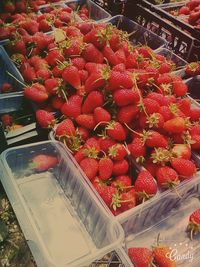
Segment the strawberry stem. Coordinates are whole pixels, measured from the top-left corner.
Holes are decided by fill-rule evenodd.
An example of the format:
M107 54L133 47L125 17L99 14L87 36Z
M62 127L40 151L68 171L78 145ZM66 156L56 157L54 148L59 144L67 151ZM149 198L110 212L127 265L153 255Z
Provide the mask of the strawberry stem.
M19 80L13 75L8 71L6 71L7 74L14 79L19 83L25 87L27 86L27 85Z
M125 123L123 124L132 132L140 136L141 137L143 137L143 134L141 134L135 131L131 128Z

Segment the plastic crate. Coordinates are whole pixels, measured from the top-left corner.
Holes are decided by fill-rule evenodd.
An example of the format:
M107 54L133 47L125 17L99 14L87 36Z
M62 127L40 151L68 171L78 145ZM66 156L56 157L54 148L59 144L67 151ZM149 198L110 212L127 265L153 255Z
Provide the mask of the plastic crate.
M75 0L71 1L65 1L65 4L72 8L73 10L77 10L85 4L89 11L89 18L95 21L102 21L111 17L111 15L105 10L101 7L95 4L93 1L89 0Z
M186 22L180 17L175 16L170 13L170 11L177 10L186 4L184 3L186 2L181 2L179 3L170 3L156 6L155 9L156 13L157 13L165 19L169 20L171 22L182 29L183 31L187 31L192 35L197 38L200 39L200 30L193 28L195 27ZM154 8L153 6L153 10L154 12Z
M13 111L19 107L21 103L23 93L18 91L21 91L23 90L23 86L8 74L7 71L10 73L20 81L23 82L23 78L13 63L9 58L9 57L6 52L2 46L0 46L0 66L1 64L0 73L0 86L4 83L6 82L11 83L13 87L15 92L9 93L1 93L0 91L0 114L8 112ZM18 94L17 91L19 92Z
M176 54L188 61L195 61L199 58L200 60L200 41L193 37L174 25L163 19L157 14L149 9L150 7L148 3L148 8L144 7L139 4L136 5L135 3L130 1L125 6L124 15L133 20L142 26L150 30L163 38L168 41L168 48L172 50Z
M143 208L140 215L136 213L132 212L127 219L121 224L125 232L125 252L131 247L146 247L150 249L157 243L158 234L160 234L160 244L165 244L173 249L177 249L177 255L184 255L189 252L192 257L193 255L193 259L190 263L190 258L181 259L177 260L177 267L199 267L200 258L199 251L200 247L199 236L194 237L193 241L190 240L190 236L186 231L187 226L190 214L200 207L200 176L199 178L190 183L186 184L179 188L179 192L181 192L181 199L174 193L170 193L155 201ZM125 257L126 262L130 261L127 254ZM134 265L130 263L130 267Z
M97 201L95 196L83 179L83 174L78 168L71 155L67 153L62 144L56 142L46 141L8 149L1 154L2 169L1 176L1 180L13 208L38 266L39 267L64 267L68 266L73 267L78 267L86 265L110 252L122 242L124 237L121 226L116 221L109 217L102 207ZM51 168L40 172L30 167L31 158L39 154L45 154L57 157L58 163Z
M129 37L129 39L134 45L142 44L143 45L147 45L153 49L154 50L162 47L167 46L167 42L161 37L141 26L137 23L133 21L122 15L117 15L105 21L114 25L119 29L125 31L129 34L129 33L133 33L134 34Z

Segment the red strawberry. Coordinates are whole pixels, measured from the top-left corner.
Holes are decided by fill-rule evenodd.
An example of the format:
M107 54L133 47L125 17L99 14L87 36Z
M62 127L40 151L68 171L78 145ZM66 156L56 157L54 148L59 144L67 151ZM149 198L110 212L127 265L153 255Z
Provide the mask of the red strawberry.
M80 114L82 115L78 115L76 118L76 122L81 126L87 129L92 130L93 130L96 124L95 123L94 116L91 114Z
M190 116L192 121L198 121L200 118L200 109L198 108L194 109L191 109L191 110L190 114L191 112Z
M114 66L120 63L121 63L117 56L110 46L109 45L105 45L107 46L104 46L103 51L102 49L103 56L107 59L109 64L112 66Z
M199 233L200 231L200 209L195 210L192 214L191 214L189 218L189 222L187 227L187 231L191 231L190 232L191 241L193 239L193 235L195 235Z
M129 248L128 251L128 255L131 260L131 262L135 265L133 266L142 267L146 267L150 266L153 260L153 252L147 248L139 248L133 247L135 248Z
M185 73L188 74L186 75L193 77L191 76L199 75L200 73L200 66L199 68L200 64L197 62L192 62L186 65Z
M65 103L63 99L61 97L57 96L53 96L51 99L51 106L55 109L60 110L64 103Z
M142 202L154 196L157 192L157 185L152 175L146 170L141 170L135 182L135 190L137 193L137 194L139 201L143 201Z
M37 76L36 77L36 73L33 67L29 66L27 66L22 72L23 77L25 81L30 83L36 80Z
M172 149L171 152L173 157L188 159L192 158L191 157L191 147L189 145L185 144L175 144Z
M59 92L59 88L61 85L62 80L59 78L48 78L50 79L46 79L44 83L46 89L49 94L54 95Z
M122 175L115 177L116 178L112 181L112 185L120 189L123 189L124 187L128 187L132 185L132 181L130 177L130 176L125 175Z
M111 186L101 186L101 187L97 189L97 191L100 195L108 207L111 208L112 206L113 198L117 193L117 189L115 187Z
M96 123L97 124L101 122L109 122L111 120L111 116L109 112L108 111L101 107L97 107L96 109L95 107L94 114L94 119Z
M129 146L130 151L132 156L137 159L138 157L139 159L137 160L141 159L145 159L144 158L146 154L146 149L141 139L142 138L135 137L132 142Z
M121 193L119 200L119 204L115 205L120 208L120 211L125 211L135 207L136 205L136 193L134 188L131 188L127 193L126 191Z
M200 135L194 134L195 135L191 135L191 139L194 143L191 144L192 149L200 149Z
M143 99L143 103L141 103L142 107L146 112L149 115L153 113L157 113L159 110L160 106L158 102L157 101L147 97ZM140 108L140 103L139 106Z
M15 11L15 4L10 0L6 0L3 4L4 13L5 12L10 13L14 13Z
M122 125L123 124L119 124L121 123L115 121L111 121L106 127L106 131L108 135L109 136L115 140L120 141L124 141L126 138L126 132Z
M97 175L98 169L98 164L97 160L96 160L93 158L86 158L82 160L81 159L80 165L81 169L82 169L88 178L90 180L91 180Z
M71 59L72 65L73 65L79 70L83 70L85 66L86 62L84 58L80 57L75 57L77 58L73 58Z
M150 92L147 96L148 100L149 98L154 100L158 102L160 106L165 106L167 105L167 101L165 96L160 93L152 92Z
M53 168L58 164L58 160L56 156L53 156L44 154L40 154L35 156L34 156L31 161L31 164L30 164L32 168L39 172L46 171L51 168Z
M103 180L107 180L111 177L113 170L113 162L110 158L106 157L104 157L100 159L99 164L99 178Z
M109 137L104 137L99 139L99 143L101 150L105 152L106 153L108 152L109 148L115 144L116 144L116 141Z
M113 91L121 88L125 88L127 89L132 88L133 84L133 82L130 75L129 76L128 72L123 72L113 71L112 69L110 76L109 81L108 79L109 85L108 89Z
M123 145L119 143L117 144L115 144L109 147L108 152L109 156L114 160L116 161L120 161L124 159L125 157L126 155L127 157L127 151L124 146L125 145Z
M2 84L0 88L1 93L8 93L12 91L13 89L13 88L12 84L11 84L7 82L6 82Z
M11 126L13 122L13 117L9 114L3 114L3 116L2 114L0 118L3 124L3 127L6 128L7 126Z
M159 166L160 165L158 165L154 163L153 163L151 159L147 159L143 164L143 165L146 170L150 172L153 177L156 177L156 173Z
M168 144L168 143L165 137L161 134L156 131L150 130L152 131L147 132L147 138L145 144L149 147L161 147L166 148Z
M88 62L101 63L103 63L104 59L103 54L91 43L89 43L89 45L88 43L82 53L82 57Z
M171 163L172 167L176 170L178 174L184 177L191 177L195 174L196 170L196 166L195 165L191 160L180 158L172 158Z
M68 137L73 136L74 136L76 131L73 123L70 119L66 119L64 120L60 123L58 125L55 131L55 135L59 138L63 137L64 136Z
M64 61L64 57L60 52L59 50L53 50L49 51L45 59L46 59L46 60L51 67L55 67L56 66L58 62L62 62Z
M171 112L169 107L167 106L161 106L159 109L158 113L160 113L163 117L165 122L166 121L167 121L173 118L173 114Z
M88 156L92 157L97 158L97 156L100 151L100 146L97 138L96 137L92 137L88 139L87 140L84 145L85 152L88 152L87 155ZM91 155L88 155L89 154Z
M162 128L164 124L164 119L162 114L158 113L152 113L148 118L146 121L146 124L148 124L149 128L158 129L162 129Z
M70 65L72 66L69 66L65 67L65 68L62 73L62 76L63 80L67 82L76 89L79 90L81 86L81 84L80 77L78 73L78 69L74 66Z
M157 180L160 187L165 189L172 188L180 183L180 181L177 172L173 169L167 166L159 167L156 173Z
M137 91L133 89L120 89L113 92L113 98L116 104L121 107L121 106L125 106L130 104L134 104L138 102L140 98L139 95L138 91Z
M176 267L177 265L175 261L176 260L170 259L172 258L167 256L172 254L172 249L166 246L163 246L159 245L153 249L153 256L154 260L158 266L163 267Z
M165 122L163 126L163 129L167 132L172 133L176 133L174 134L179 133L179 134L182 133L185 129L186 131L186 125L185 120L181 117L177 117L172 119L171 119Z
M129 105L127 106L121 107L118 112L117 117L118 121L123 124L124 123L128 124L132 122L136 117L138 113L138 107L134 105Z
M200 135L200 125L198 124L193 126L192 126L190 130L191 135Z
M35 83L30 86L25 88L24 92L24 96L28 99L35 102L40 103L41 103L48 99L48 95L44 86L38 83Z
M116 161L114 162L113 171L113 175L117 176L122 175L128 174L127 173L129 168L129 166L128 162L124 159L120 161Z
M182 97L187 93L188 89L187 85L185 83L178 80L179 81L173 81L173 94L174 92L175 96L180 97Z
M73 96L69 97L68 101L62 106L61 110L62 114L63 114L69 117L76 119L81 113L81 107L82 101L82 97L77 95L71 95Z
M40 110L42 109L38 110L37 110L35 114L37 123L41 126L39 127L46 128L53 128L56 122L54 115L52 113L45 110Z
M82 106L82 113L84 113L89 114L87 113L92 113L96 107L101 107L103 105L104 101L103 94L101 92L97 91L93 91L89 93L84 102Z

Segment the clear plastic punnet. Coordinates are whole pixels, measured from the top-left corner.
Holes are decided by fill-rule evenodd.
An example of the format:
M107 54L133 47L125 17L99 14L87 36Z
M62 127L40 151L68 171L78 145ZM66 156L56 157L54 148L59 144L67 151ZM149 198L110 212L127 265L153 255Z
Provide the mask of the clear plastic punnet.
M1 180L25 236L38 266L39 267L77 267L84 266L101 257L119 246L122 242L124 237L122 228L113 218L109 217L92 192L83 178L83 174L77 166L73 159L59 142L46 141L17 147L5 150L1 155Z
M122 15L117 15L105 21L114 25L119 29L125 31L129 34L131 34L129 38L130 41L135 45L141 44L143 45L147 45L154 50L155 50L159 48L167 46L167 42L161 37L147 29L137 23Z
M89 19L99 22L107 19L111 17L111 16L109 13L99 6L94 2L90 0L67 0L69 1L65 1L65 4L73 9L73 10L78 12L83 5L87 5L86 6L89 12Z
M185 184L179 187L180 198L176 193L169 193L153 202L148 204L142 209L140 214L133 211L122 224L122 226L125 232L125 244L124 249L121 254L121 260L124 256L124 262L131 265L125 265L128 266L134 266L131 262L127 254L125 256L124 252L127 253L129 248L140 247L152 249L153 247L158 245L163 246L168 246L171 250L171 258L175 260L177 267L199 267L200 257L199 251L200 249L200 233L195 235L194 233L191 239L191 233L188 228L189 218L194 211L200 208L200 177L197 179L190 182L192 183Z
M7 93L2 93L0 88L0 92L0 113L4 113L16 110L20 105L23 97L23 86L12 77L13 76L15 77L22 82L23 82L23 78L12 61L10 59L5 50L1 45L0 47L0 87L5 83L9 83L11 84L13 88L13 92Z

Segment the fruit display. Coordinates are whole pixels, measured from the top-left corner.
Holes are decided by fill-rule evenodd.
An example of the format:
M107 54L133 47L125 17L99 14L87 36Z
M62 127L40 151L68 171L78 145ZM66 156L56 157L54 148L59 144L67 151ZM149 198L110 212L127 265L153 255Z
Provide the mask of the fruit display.
M46 266L65 266L66 262L72 266L80 266L104 255L114 249L119 250L126 266L143 267L147 266L166 267L180 266L176 259L170 257L174 250L171 239L175 233L172 222L180 223L181 235L199 249L197 241L200 232L198 198L195 191L192 198L184 192L194 184L198 184L199 172L200 129L199 82L200 66L199 61L188 63L177 55L166 48L167 42L146 28L141 26L122 15L112 17L105 11L90 1L22 1L6 0L1 3L2 11L0 15L0 52L3 51L2 62L7 62L13 68L3 67L0 71L0 103L8 104L9 108L0 108L0 122L9 146L13 145L12 137L21 139L23 129L27 129L24 136L30 137L30 132L34 130L38 139L43 140L36 128L48 134L51 141L26 145L3 152L1 159L4 168L2 182L13 204L17 195L26 207L23 211L31 221L31 230L26 227L26 218L20 220L22 211L15 210L23 231L36 243ZM77 244L66 251L68 235L78 241L80 248L76 249ZM47 227L45 222L57 218L58 228ZM26 102L22 108L14 108L14 103ZM122 248L122 240L126 241L126 249ZM23 138L24 143L33 142L27 138ZM64 244L59 252L57 247L60 243ZM14 190L13 195L9 193L10 188ZM34 238L32 230L38 233ZM196 9L191 3L190 9ZM125 234L124 240L121 225ZM8 176L8 182L3 181ZM44 214L44 218L37 215ZM71 228L75 229L72 235Z
M169 10L167 6L162 8L167 11L178 19L192 26L196 29L200 29L200 1L196 0L192 0L190 1L186 1L186 3L182 5L179 5L178 3L177 8L175 3L174 8L171 4Z

